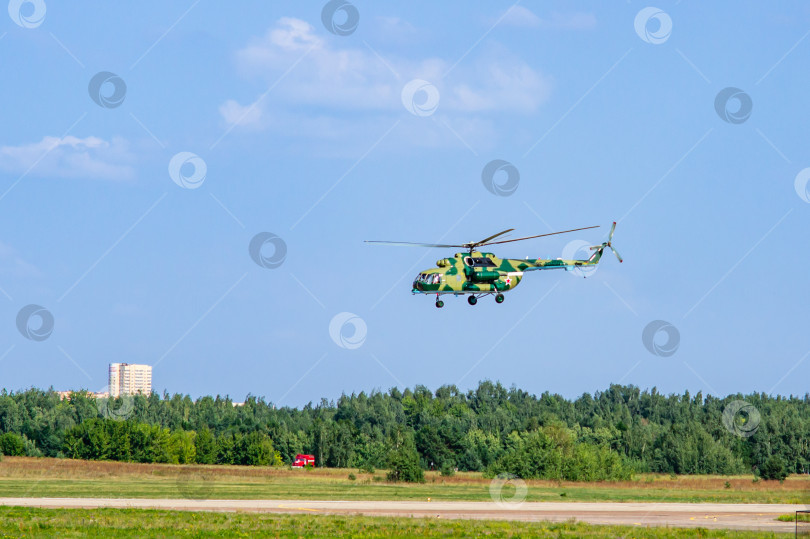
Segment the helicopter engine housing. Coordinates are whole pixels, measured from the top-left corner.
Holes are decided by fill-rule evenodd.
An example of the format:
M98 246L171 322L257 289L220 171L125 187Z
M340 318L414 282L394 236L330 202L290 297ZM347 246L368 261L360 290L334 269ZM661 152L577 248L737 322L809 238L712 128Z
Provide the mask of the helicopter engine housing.
M500 273L496 271L481 270L483 271L476 271L471 273L471 279L475 282L489 282L494 281L500 278Z

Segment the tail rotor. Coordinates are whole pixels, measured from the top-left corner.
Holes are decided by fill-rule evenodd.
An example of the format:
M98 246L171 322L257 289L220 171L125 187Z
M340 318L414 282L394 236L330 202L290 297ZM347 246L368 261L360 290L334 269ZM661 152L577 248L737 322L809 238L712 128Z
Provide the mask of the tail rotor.
M617 258L620 263L624 261L616 249L612 246L612 241L616 226L616 222L613 222L609 235L608 240L600 245L591 247L590 250L596 250L598 255L600 258L605 248L609 247Z

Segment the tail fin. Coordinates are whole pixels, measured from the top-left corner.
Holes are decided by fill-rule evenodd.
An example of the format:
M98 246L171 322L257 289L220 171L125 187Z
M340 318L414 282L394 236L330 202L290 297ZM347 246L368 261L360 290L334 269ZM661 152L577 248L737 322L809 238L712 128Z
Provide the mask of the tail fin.
M616 222L613 222L609 235L608 240L600 245L596 246L592 246L590 249L595 251L587 261L591 264L597 264L601 258L602 255L605 248L608 247L613 251L620 263L623 262L623 259L612 245L612 241L614 233L616 226Z

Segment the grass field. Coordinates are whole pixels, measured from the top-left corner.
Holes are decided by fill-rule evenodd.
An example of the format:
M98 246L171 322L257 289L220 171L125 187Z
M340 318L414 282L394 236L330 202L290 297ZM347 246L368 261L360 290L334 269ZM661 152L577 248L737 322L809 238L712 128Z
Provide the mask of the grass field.
M778 520L785 522L795 522L797 519L799 522L810 523L810 514L806 513L799 513L798 515L795 513L789 513L791 514L779 515ZM810 528L808 528L808 532L810 532Z
M78 537L133 538L172 537L215 537L219 538L270 537L460 537L482 536L493 537L618 538L683 538L692 537L715 538L775 538L775 534L763 532L742 532L721 530L652 528L621 526L595 526L570 522L556 524L523 522L451 520L380 517L221 513L118 509L87 510L83 509L41 509L0 507L0 537L52 537L67 538Z
M427 500L490 501L489 480L476 473L460 473L450 477L442 477L436 472L426 472L426 484L397 484L385 482L385 471L365 475L355 470L319 469L307 470L230 466L187 466L19 457L5 457L0 463L0 496L13 497L212 498L216 499ZM595 483L580 483L541 481L527 481L527 501L705 502L726 503L789 503L810 504L810 476L792 476L782 483L771 481L752 482L752 477L681 476L643 475L632 481ZM355 481L348 478L350 472L356 476Z

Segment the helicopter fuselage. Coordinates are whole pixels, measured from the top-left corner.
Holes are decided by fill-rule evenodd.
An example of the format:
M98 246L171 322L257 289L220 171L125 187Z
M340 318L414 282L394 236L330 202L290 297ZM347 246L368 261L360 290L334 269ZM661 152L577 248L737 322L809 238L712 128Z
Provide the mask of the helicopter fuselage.
M545 269L571 269L576 266L591 265L591 260L533 259L501 259L491 253L474 251L465 253L457 253L452 257L437 260L436 267L422 271L413 282L412 293L435 294L499 294L515 288L522 280L524 272Z

